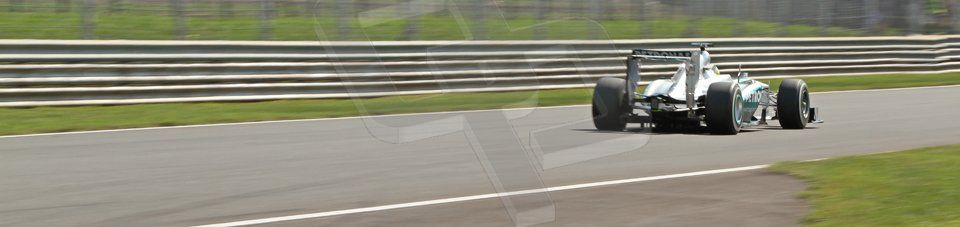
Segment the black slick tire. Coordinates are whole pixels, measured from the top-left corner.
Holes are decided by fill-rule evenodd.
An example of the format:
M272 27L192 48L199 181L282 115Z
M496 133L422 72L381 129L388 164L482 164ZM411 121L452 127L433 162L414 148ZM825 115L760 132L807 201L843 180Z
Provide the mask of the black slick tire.
M599 80L596 85L594 91L592 105L592 113L594 125L598 130L609 131L621 131L626 127L627 121L627 115L629 110L626 104L626 81L620 78L604 77Z
M740 130L741 126L739 117L742 110L743 102L738 85L731 82L718 82L710 85L707 92L706 99L706 114L705 118L707 126L711 133L723 135L736 135Z
M779 122L784 129L804 129L809 121L810 98L807 86L803 80L797 79L786 79L780 84L777 99L777 114Z

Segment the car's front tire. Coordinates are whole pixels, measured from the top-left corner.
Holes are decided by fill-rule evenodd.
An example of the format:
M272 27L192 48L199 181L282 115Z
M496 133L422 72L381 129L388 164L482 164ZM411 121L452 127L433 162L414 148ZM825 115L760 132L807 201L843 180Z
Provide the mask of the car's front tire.
M706 121L708 129L714 134L731 135L735 135L740 131L741 125L741 117L743 106L743 101L739 86L732 82L718 82L710 85L707 92L706 99Z
M780 84L777 99L777 115L781 126L785 129L804 129L809 120L810 100L808 89L804 81L799 79L786 79Z
M621 131L626 127L627 121L627 116L629 109L626 103L626 80L620 78L604 77L598 81L594 90L592 105L592 113L594 125L598 130L613 131Z

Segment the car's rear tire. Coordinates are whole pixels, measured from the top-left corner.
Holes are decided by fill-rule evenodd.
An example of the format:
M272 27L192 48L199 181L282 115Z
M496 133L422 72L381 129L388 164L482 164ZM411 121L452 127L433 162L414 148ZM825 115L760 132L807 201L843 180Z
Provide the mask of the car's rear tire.
M629 108L626 103L626 81L620 78L604 77L599 80L595 86L592 104L592 113L594 125L598 130L615 131L621 131L626 127Z
M804 129L809 120L810 98L807 86L803 80L797 79L786 79L780 84L777 99L777 115L781 126L785 129Z
M708 129L714 134L731 135L735 135L740 131L741 125L743 102L739 86L731 82L718 82L710 85L707 92L706 99L706 121Z

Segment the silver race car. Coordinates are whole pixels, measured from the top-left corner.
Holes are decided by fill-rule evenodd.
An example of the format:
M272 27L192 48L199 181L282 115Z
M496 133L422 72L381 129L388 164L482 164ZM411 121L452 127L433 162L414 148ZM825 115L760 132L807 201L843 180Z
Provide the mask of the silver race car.
M738 133L741 128L753 126L766 125L768 120L777 119L784 129L803 129L810 123L821 123L818 109L811 106L810 97L807 86L802 79L785 79L776 93L771 90L769 85L749 78L748 73L740 71L734 76L723 74L710 61L710 54L705 50L711 43L692 43L699 47L699 51L663 51L640 49L633 50L627 61L627 79L609 77L601 78L596 85L593 97L592 110L594 124L598 130L622 131L628 123L639 123L653 126L656 131L675 131L706 126L712 133L732 135ZM652 81L642 93L637 93L640 76L641 60L679 62L679 68L672 78ZM768 116L771 107L775 116Z

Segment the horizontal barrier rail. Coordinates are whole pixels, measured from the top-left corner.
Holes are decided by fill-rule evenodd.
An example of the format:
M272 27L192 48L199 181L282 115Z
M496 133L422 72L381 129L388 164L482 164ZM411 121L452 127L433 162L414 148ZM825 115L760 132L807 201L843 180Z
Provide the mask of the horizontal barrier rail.
M691 49L689 42L699 41L714 42L720 46L710 49L713 62L725 73L734 73L739 67L757 78L773 78L824 75L849 75L909 72L946 72L960 70L960 36L912 36L908 37L676 39L649 40L565 41L436 41L388 42L285 42L135 41L0 40L0 106L11 107L78 105L104 105L175 102L240 101L318 98L347 98L456 92L507 91L591 87L600 77L625 75L624 60L632 48L671 49ZM641 67L643 81L670 77L677 70L677 64L652 63Z

